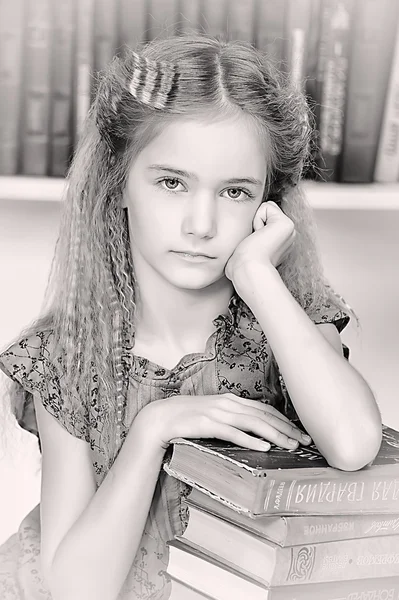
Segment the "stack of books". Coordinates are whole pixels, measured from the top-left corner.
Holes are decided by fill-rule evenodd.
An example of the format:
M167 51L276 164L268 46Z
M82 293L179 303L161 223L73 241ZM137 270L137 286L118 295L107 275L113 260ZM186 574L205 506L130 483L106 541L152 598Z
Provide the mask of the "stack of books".
M169 562L167 572L171 582L171 600L343 600L378 599L393 600L399 598L399 432L384 425L381 448L373 464L353 473L331 468L314 445L291 450L274 447L267 453L257 452L215 439L176 439L164 463L164 471L194 488L184 502L189 514L188 524L183 534L169 543Z

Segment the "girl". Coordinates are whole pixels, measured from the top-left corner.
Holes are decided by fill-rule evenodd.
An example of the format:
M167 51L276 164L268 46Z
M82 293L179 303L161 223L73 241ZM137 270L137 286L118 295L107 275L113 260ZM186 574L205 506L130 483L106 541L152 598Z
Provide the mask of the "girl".
M165 450L175 437L216 437L259 451L267 451L272 443L290 449L309 442L305 429L331 465L342 470L360 469L376 457L381 441L381 418L370 387L348 361L348 351L338 336L354 313L324 280L315 247L311 214L298 186L309 156L311 126L306 101L268 62L265 56L246 43L217 41L202 34L154 41L113 61L101 80L70 170L47 307L41 317L0 355L1 368L13 379L12 408L21 426L37 434L42 452L42 500L21 526L20 531L3 546L3 597L64 600L167 599L170 588L164 573L168 563L166 541L183 532L188 516L181 510L181 499L190 489L162 471Z

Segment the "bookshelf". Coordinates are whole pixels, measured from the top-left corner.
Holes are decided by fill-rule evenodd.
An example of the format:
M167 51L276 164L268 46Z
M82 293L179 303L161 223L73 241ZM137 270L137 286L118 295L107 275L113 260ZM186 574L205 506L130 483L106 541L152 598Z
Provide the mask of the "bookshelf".
M323 183L308 181L304 185L307 197L311 206L316 210L399 210L399 183L375 183L359 184ZM27 201L43 201L56 202L60 201L65 184L64 178L46 177L12 176L0 176L0 200Z

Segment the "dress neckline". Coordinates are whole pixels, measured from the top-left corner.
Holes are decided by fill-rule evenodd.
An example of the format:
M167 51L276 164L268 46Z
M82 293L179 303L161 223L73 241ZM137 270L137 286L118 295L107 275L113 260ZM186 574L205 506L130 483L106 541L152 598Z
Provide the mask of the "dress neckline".
M215 358L216 350L216 340L219 335L227 336L232 335L239 325L242 309L242 300L235 290L234 291L229 301L226 313L218 315L212 322L215 327L215 329L208 338L206 342L205 351L186 354L171 368L167 368L147 358L134 353L134 334L133 337L133 343L130 352L135 373L145 373L145 376L151 375L151 378L163 380L164 379L170 379L173 374L177 374L193 364L211 360Z

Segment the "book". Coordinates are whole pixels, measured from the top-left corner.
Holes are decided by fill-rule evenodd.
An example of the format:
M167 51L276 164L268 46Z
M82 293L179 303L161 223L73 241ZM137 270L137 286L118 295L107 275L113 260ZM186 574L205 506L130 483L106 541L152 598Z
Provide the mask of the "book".
M289 0L287 6L287 12L285 22L285 55L289 75L292 82L298 89L305 90L305 70L307 63L307 40L311 22L312 4L312 0Z
M272 446L268 452L253 451L218 439L190 439L176 438L167 451L163 467L167 473L204 492L235 509L252 515L279 514L284 515L307 514L354 514L363 513L374 514L395 513L399 498L399 432L384 424L382 444L373 464L352 473L330 467L315 445L290 450Z
M208 35L220 40L227 40L227 13L228 7L227 0L220 0L216 2L213 0L202 0L202 7L203 23L204 29Z
M179 13L178 32L181 33L194 30L199 31L201 28L201 0L180 0Z
M396 182L399 178L399 21L397 27L395 47L383 114L383 122L377 152L376 164L374 176L374 180L378 182Z
M96 0L94 8L94 50L93 63L95 72L100 72L109 64L116 53L118 44L118 16L117 3L113 0Z
M346 102L350 44L352 25L353 0L324 0L322 12L320 54L320 102L318 127L319 131L319 143L321 154L318 161L323 173L323 180L339 181L339 174L340 160L342 153L344 129L344 118Z
M48 174L49 132L50 119L51 75L52 43L52 14L53 6L50 0L28 0L26 8L26 20L24 33L23 74L22 133L22 162L21 166L22 174L43 176Z
M399 512L385 515L359 515L281 516L266 516L254 518L234 510L197 489L193 488L189 496L183 500L183 506L188 507L189 519L188 528L199 528L204 536L213 535L218 536L218 525L221 519L237 526L248 532L275 543L282 547L321 543L327 541L336 541L348 539L355 539L379 536L399 535ZM203 511L214 518L203 518Z
M214 596L211 596L203 593L175 578L168 576L168 579L171 583L171 591L168 600L215 600Z
M147 19L146 0L120 0L118 15L118 45L123 55L125 46L135 49L138 45L146 40L147 30Z
M285 34L285 21L287 6L287 0L258 0L256 9L255 28L255 43L256 47L266 54L273 61L275 65L282 68L283 66L285 42L284 40Z
M247 575L266 587L307 583L317 583L376 577L399 576L399 535L380 537L330 541L314 544L305 544L294 546L282 547L264 538L260 537L224 520L220 519L214 534L208 534L216 519L204 511L201 515L201 523L190 521L184 533L176 539L220 561L225 562L241 574ZM207 536L200 526L207 527Z
M1 0L0 5L0 126L0 175L12 175L17 174L19 167L19 158L20 116L22 97L22 52L23 48L24 0Z
M342 162L341 182L365 183L373 181L379 135L381 128L385 98L391 66L399 5L396 0L356 0L354 14L354 22L350 55L350 66L348 78L348 92L346 108Z
M178 7L177 0L148 0L148 40L153 40L174 35L177 27L178 17Z
M228 4L227 21L227 31L229 40L240 40L252 43L254 39L254 27L255 5L255 0L230 0Z
M314 584L304 583L283 586L269 587L260 584L248 576L239 573L229 565L209 556L192 547L177 540L168 542L169 552L169 560L167 572L172 579L172 592L173 590L173 580L177 580L190 587L215 600L242 600L247 598L251 600L387 600L399 600L399 577L390 577L372 578Z
M52 90L50 100L50 130L49 175L63 177L66 173L68 162L72 152L72 136L73 72L76 14L76 5L75 0L58 0L57 9L54 14L53 56L52 65Z
M76 49L74 69L74 101L73 123L74 145L75 146L80 137L81 132L91 104L94 63L94 56L93 52L94 44L94 14L95 0L79 0L77 4L77 20Z

